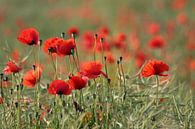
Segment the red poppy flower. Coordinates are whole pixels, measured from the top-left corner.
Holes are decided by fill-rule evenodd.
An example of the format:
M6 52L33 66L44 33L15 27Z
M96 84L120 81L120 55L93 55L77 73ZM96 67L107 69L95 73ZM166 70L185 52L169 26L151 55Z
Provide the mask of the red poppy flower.
M26 28L28 29L23 29L20 33L17 39L19 39L17 40L24 44L31 45L37 45L38 43L39 38L39 34L37 30L34 28Z
M148 27L148 30L151 35L153 35L157 34L160 30L160 25L156 22L152 22L154 23L150 23Z
M71 37L73 33L74 34L78 35L79 33L79 32L78 28L74 27L71 27L68 31L69 36Z
M137 33L136 32L132 32L130 35L130 39L129 37L130 42L130 46L133 50L137 50L141 45L140 44L140 40Z
M93 32L89 32L87 31L85 32L84 32L82 36L83 40L82 44L83 43L84 44L80 47L84 47L84 50L85 48L87 52L93 52L94 44L94 40L95 42Z
M115 47L119 49L127 47L126 46L125 42L126 40L126 35L123 33L119 33L116 37L115 41L113 42Z
M84 77L78 76L74 76L70 77L70 79L68 80L68 84L75 89L78 89L79 90L85 87L88 81L88 77L82 76Z
M20 57L20 53L18 49L15 49L10 55L11 59L17 62L18 62Z
M137 67L140 68L143 64L147 58L146 54L141 51L140 51L136 52L136 53L135 57L136 55L135 59L136 57L135 62Z
M93 79L99 77L101 75L102 75L107 78L107 75L105 73L101 71L103 67L103 65L101 63L93 61L89 61L91 62L86 62L82 64L81 68L81 72L80 73L85 76L86 76L91 79Z
M106 54L106 58L109 63L113 64L115 62L115 58L113 54L111 52L107 52Z
M4 102L4 101L3 97L0 97L0 104L3 104Z
M97 41L96 48L97 53L98 52L102 52L102 50L105 51L110 51L110 44L106 41L102 42L104 43L98 42Z
M172 38L174 34L174 31L176 27L176 22L172 20L171 20L167 22L167 28L166 26L167 30L167 34L169 38Z
M99 32L105 35L109 35L110 31L108 27L106 26L102 26L99 30Z
M145 66L144 67L141 73L142 76L144 77L148 77L154 75L162 76L166 76L168 75L162 73L169 70L169 66L163 62L162 61L154 60L149 60Z
M193 43L189 42L188 44L187 42L187 49L190 50L195 50L195 43Z
M4 71L3 69L4 74L9 75L7 74L15 73L19 72L22 68L14 62L13 61L9 61L8 63L7 61L7 65L4 69Z
M58 45L62 42L63 42L63 39L62 38L54 37L55 38L50 38L45 41L43 47L43 51L47 54L49 54L49 52L53 54L56 54L57 52Z
M165 42L164 38L160 36L157 36L155 37L149 41L149 44L151 48L163 48L165 46Z
M102 52L102 50L105 51L109 51L110 49L110 44L106 39L106 35L104 34L98 34L98 36L96 42L96 48L95 48L97 52ZM94 35L92 39L93 44L94 46L95 41ZM103 39L103 42L100 41ZM95 47L93 46L92 46L93 49Z
M71 90L72 90L70 87L65 81L61 80L54 80L52 83L51 81L48 91L49 94L57 95L55 94L62 95L70 95L71 94Z
M189 63L189 66L190 70L195 70L195 60L191 60Z
M178 14L177 19L178 23L182 25L184 25L188 23L188 19L187 15L183 12L182 12Z
M180 9L184 8L188 1L189 0L176 0L172 1L172 8L175 9Z
M29 70L28 73L27 71L23 77L23 85L27 87L31 87L30 88L35 86L35 84L39 81L40 81L42 73L42 67L37 65L34 71L34 68L33 70Z
M72 54L71 50L75 48L76 46L73 39L69 39L67 40L63 40L63 42L61 42L58 46L57 50L57 54L63 56L67 55L71 55Z

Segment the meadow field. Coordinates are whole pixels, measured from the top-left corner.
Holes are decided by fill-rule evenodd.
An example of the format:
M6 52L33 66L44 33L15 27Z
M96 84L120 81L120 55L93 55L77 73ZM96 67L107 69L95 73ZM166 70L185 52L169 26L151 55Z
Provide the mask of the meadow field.
M195 129L195 15L195 0L74 0L0 0L0 110L0 129Z

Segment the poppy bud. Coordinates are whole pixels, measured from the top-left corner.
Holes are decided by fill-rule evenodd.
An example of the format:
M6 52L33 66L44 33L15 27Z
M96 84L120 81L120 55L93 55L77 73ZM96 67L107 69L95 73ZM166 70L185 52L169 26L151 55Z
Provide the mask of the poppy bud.
M0 75L1 79L3 79L3 75L5 74L1 73Z
M13 92L13 89L10 89L10 93L12 96Z
M100 38L100 42L103 43L104 42L104 38Z
M33 66L33 70L36 70L36 66L34 64Z
M65 33L63 31L61 34L61 38L65 38Z
M120 57L120 63L122 61L123 57Z
M105 62L107 59L107 57L105 55L104 58Z
M99 38L98 37L98 34L95 34L95 39Z
M18 108L18 104L19 106L18 102L15 102L15 107Z
M20 88L18 84L17 86L17 91L19 91L19 87Z
M8 81L9 79L7 76L3 78L3 81Z
M111 83L111 79L109 77L107 80L109 84Z
M72 34L72 38L75 39L76 37L76 33L74 31Z
M42 39L41 41L40 39L38 44L41 46L42 46Z

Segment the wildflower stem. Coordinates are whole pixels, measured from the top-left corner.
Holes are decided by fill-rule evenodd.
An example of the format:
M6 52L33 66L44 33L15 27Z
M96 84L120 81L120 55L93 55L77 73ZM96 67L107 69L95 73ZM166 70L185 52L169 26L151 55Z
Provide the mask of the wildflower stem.
M104 64L104 50L103 46L104 40L103 38L100 39L101 45L101 52L102 60L102 64Z
M55 63L56 73L55 74L57 79L58 69L58 56L56 56L55 60L56 58Z
M72 54L73 60L77 69L78 73L79 71L79 67L74 56L74 54Z
M119 82L121 88L122 83L121 85L121 75L120 66L119 65L120 61L118 59L117 64L117 69L119 77Z
M17 129L20 129L20 124L21 118L20 114L21 116L20 109L20 88L18 84L17 87L17 101L16 105L17 111Z
M36 87L36 95L35 93L36 97L36 106L37 104L36 112L40 112L39 111L40 104L39 103L40 99L39 101L40 97L39 89L40 87L40 81L39 79L38 85ZM41 64L40 61L40 57L39 52L40 54L41 48L42 40L40 40L39 43L37 55L37 59L38 65ZM41 66L38 66L38 79L40 76L39 68L40 69L39 67ZM36 129L38 125L38 117L36 120ZM36 82L38 81L37 79ZM36 68L35 69L36 71Z
M57 77L56 72L57 74L57 69L54 61L52 55L50 55L52 63L55 73L54 79L58 78ZM57 57L56 56L56 58L57 58Z
M78 51L76 43L76 38L75 40L76 36L73 36L74 43L75 45L76 55L78 63L78 68L76 69L79 69L80 63L79 58Z
M108 74L107 63L107 57L105 55L104 59L105 67L105 71L108 78Z
M94 108L93 109L94 119L95 123L97 120L96 107L96 97L97 99L96 92L96 88L97 84L95 78L94 80L93 91L94 91L93 95L94 101Z
M126 92L127 89L126 88L126 83L125 76L122 63L122 57L120 57L120 63L121 71L124 81L124 96L123 97L125 101L126 95L127 90Z
M156 95L157 93L156 98L156 106L158 106L159 93L159 79L157 74L156 76L156 80L157 88Z
M69 54L69 58L70 70L71 75L72 74L74 70L74 66L73 68L72 66L71 62L72 64L71 57Z
M3 86L3 74L1 74L1 79L0 77L1 81L0 79L1 83L0 81L1 92L1 96L4 100ZM7 127L6 114L5 110L6 112L5 105L3 103L3 110L4 118L5 126Z
M94 51L94 61L96 61L96 51L97 39L98 35L96 33L95 36L94 49L93 47Z
M2 84L3 86L2 82L3 84L3 74L2 72L0 76L1 82L0 86L1 88L1 95L2 99L4 96L3 89Z
M80 95L79 98L80 96L79 100L79 104L82 108L82 88L80 91Z

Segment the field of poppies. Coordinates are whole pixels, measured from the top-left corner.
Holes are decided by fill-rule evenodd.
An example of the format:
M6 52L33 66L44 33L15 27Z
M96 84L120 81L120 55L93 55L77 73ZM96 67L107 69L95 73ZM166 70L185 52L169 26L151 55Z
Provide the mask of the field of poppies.
M125 1L110 0L39 0L0 0L0 7L0 88L0 129L195 129L195 16L195 0L123 0Z

